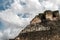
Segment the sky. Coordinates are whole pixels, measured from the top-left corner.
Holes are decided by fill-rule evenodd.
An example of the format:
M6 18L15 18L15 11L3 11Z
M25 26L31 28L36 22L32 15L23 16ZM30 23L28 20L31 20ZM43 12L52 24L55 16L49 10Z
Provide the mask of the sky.
M50 10L54 11L55 10L59 10L60 12L60 0L0 0L0 40L8 40L8 39L16 37L20 32L22 30L29 24L30 24L30 22L34 17L40 13L44 12L46 10Z

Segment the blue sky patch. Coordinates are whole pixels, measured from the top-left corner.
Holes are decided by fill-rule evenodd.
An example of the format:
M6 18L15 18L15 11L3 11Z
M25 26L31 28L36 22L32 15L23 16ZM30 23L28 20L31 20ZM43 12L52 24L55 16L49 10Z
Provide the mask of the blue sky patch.
M18 16L24 18L28 18L29 17L29 13L20 13L22 14L17 14Z
M10 0L0 0L0 11L6 10L7 9L11 7L11 3L13 3L13 0L8 1Z
M0 21L0 29L1 31L4 27L4 25L2 21Z
M27 3L24 1L20 0L20 3L23 7L27 7Z

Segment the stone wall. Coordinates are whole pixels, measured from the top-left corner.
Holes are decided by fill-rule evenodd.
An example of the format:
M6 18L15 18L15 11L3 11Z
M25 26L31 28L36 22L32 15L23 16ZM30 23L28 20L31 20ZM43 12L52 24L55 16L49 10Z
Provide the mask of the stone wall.
M44 20L46 20L55 21L59 19L59 11L55 11L47 10L43 13L40 13L40 14L34 17L30 23L30 24L34 24L44 22Z
M59 15L59 11L55 11L47 10L43 13L41 13L33 18L29 25L27 25L25 29L23 29L17 37L14 38L16 39L9 39L12 40L60 40L60 22Z

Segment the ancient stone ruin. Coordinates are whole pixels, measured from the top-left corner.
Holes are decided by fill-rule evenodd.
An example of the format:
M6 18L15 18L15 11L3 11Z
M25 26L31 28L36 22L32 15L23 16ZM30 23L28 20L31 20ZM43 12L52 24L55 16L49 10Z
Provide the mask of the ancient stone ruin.
M59 16L60 18L59 11L57 10L55 11L47 10L45 11L43 12L45 13L40 13L34 17L31 21L29 25L27 25L25 29L22 30L18 36L13 39L8 39L11 40L60 40L60 20Z

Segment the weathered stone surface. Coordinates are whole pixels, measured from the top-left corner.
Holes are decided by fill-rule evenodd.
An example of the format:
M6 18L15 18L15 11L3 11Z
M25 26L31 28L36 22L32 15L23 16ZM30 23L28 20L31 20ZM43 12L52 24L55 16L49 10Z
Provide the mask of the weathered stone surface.
M25 29L23 29L17 37L14 37L16 38L11 40L60 40L60 20L59 15L60 17L59 12L60 11L53 11L47 10L43 13L38 15L34 18L32 20L29 25L27 25Z

